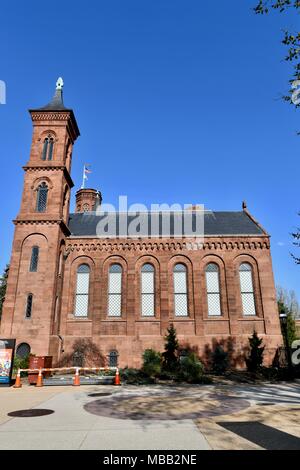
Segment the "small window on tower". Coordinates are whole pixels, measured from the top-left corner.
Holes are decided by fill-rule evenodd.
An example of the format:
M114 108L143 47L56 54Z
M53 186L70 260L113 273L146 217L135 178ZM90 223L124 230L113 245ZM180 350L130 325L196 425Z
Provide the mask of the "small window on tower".
M35 247L32 247L31 255L30 266L29 271L32 272L36 272L38 267L39 249L39 247L37 246L33 246Z
M28 294L27 298L25 314L25 318L31 318L32 312L33 296L32 294Z
M39 212L45 212L47 205L48 189L47 184L43 182L38 188L37 192L36 211Z

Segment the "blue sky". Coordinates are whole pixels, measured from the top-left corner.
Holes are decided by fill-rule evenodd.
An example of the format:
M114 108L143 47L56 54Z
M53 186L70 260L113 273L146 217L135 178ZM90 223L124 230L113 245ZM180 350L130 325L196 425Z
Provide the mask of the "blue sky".
M1 7L1 27L0 32L1 54L0 79L7 83L7 105L0 105L1 200L0 223L0 270L9 261L13 232L12 219L18 214L23 182L22 166L28 160L32 128L27 109L42 106L47 103L53 94L57 76L64 77L64 104L74 109L81 133L74 149L72 175L76 189L80 187L83 162L91 163L93 172L89 178L89 185L101 190L105 202L116 203L119 195L127 195L129 203L201 203L212 210L240 210L242 200L246 200L250 211L271 234L273 261L276 283L288 289L295 289L300 297L300 267L295 265L289 254L293 249L290 234L300 222L299 177L299 152L300 138L295 135L300 126L300 114L292 107L282 102L280 97L287 89L291 68L283 59L285 51L280 41L283 28L297 29L298 18L291 14L274 14L264 17L254 15L251 9L256 0L201 2L197 0L95 0L86 2L70 1L45 5L37 1L17 2L12 0Z

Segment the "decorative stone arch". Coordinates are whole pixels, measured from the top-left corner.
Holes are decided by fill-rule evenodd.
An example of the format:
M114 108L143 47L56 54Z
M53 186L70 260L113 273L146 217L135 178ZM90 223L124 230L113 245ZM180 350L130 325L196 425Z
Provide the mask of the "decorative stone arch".
M216 264L219 269L219 281L220 291L221 311L221 315L217 317L213 317L214 320L224 320L224 318L228 319L229 315L228 300L227 283L226 268L225 263L222 257L216 254L206 254L202 259L200 263L200 269L201 297L203 313L203 317L206 319L210 318L208 314L207 294L206 277L206 269L209 264Z
M253 284L256 314L257 315L249 317L249 319L258 317L263 319L264 315L263 310L262 297L260 283L260 275L257 260L253 255L243 253L238 255L234 258L233 263L235 275L235 279L237 306L239 317L245 318L243 315L240 283L239 270L241 263L247 263L251 266L252 270L252 278Z
M169 310L169 319L176 319L176 321L183 321L189 319L194 319L195 312L194 303L194 290L193 288L194 284L193 263L189 257L181 254L172 256L169 260L168 265L168 274L169 284L168 288ZM184 317L176 316L175 318L174 309L174 277L173 273L175 264L184 264L187 269L187 283L188 305L188 316L182 316Z
M103 315L105 319L109 318L110 321L115 321L126 320L127 314L127 297L128 287L127 283L128 275L128 264L126 258L119 254L117 255L111 255L106 258L103 262L101 271L101 275L103 290L104 295L102 297L101 308ZM114 316L108 316L108 301L109 291L108 287L109 277L109 270L111 265L118 264L122 267L122 285L121 308L121 316L112 317Z
M137 320L153 321L154 319L156 320L160 318L161 307L160 296L161 291L160 274L160 262L158 258L151 254L140 255L135 264L135 275L137 280L135 288L135 294L136 302L135 304L136 308L135 315ZM154 269L154 289L155 301L155 315L147 317L148 316L141 316L141 269L144 264L149 264L153 265Z

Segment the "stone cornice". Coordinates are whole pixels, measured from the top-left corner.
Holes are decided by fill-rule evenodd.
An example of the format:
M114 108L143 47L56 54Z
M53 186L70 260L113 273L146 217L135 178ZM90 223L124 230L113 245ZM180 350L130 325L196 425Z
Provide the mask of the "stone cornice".
M96 251L105 252L118 252L131 251L144 252L169 251L197 251L202 250L206 251L215 250L231 251L236 250L251 250L270 249L270 243L268 237L252 239L216 239L218 238L200 241L194 240L157 240L153 241L129 240L125 241L95 240L97 239L90 240L68 237L66 241L67 245L66 247L67 251L83 251L92 252Z
M68 109L61 111L52 111L40 109L34 110L29 110L33 122L61 121L67 121L68 130L73 141L75 141L80 134L79 130L73 110Z
M24 171L27 172L48 171L58 170L62 170L64 174L64 176L70 188L74 187L74 183L65 165L58 165L56 164L52 165L48 162L47 166L45 165L36 165L32 164L23 166Z
M70 234L70 230L62 219L52 218L34 219L22 218L18 218L12 221L16 225L41 225L45 226L54 225L59 225L65 236L69 236Z

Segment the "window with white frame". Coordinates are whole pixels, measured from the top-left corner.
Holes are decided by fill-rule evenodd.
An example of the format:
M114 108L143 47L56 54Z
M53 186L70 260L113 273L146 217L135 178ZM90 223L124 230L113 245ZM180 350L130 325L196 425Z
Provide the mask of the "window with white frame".
M147 263L142 266L141 271L141 312L142 316L154 316L155 314L155 271L153 265L149 263Z
M250 315L256 315L255 299L254 294L253 279L253 275L252 266L248 263L242 263L239 268L240 286L241 295L242 303L243 315L247 316Z
M90 269L87 264L82 264L78 267L77 272L76 292L75 301L75 308L74 315L77 317L88 317L89 289L89 285Z
M112 264L109 269L108 292L108 316L118 317L121 316L122 308L122 269L121 265L117 264Z
M207 301L208 307L208 316L221 316L221 309L220 286L220 282L219 269L218 265L214 263L211 263L207 265L205 272L206 278Z
M179 263L174 266L173 270L174 288L174 312L175 316L188 316L188 302L187 279L187 269L185 265L181 263Z

